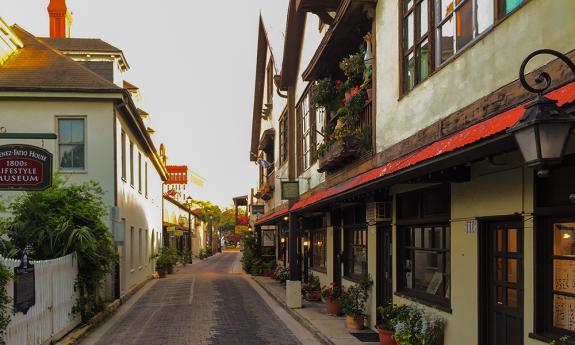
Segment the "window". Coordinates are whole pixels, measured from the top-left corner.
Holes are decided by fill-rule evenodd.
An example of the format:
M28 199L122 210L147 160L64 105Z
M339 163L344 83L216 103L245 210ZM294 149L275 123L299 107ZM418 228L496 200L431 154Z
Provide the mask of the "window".
M138 190L141 195L142 192L142 156L140 152L138 152Z
M287 161L288 155L288 117L286 112L280 117L279 122L279 155L280 165Z
M133 188L134 185L134 146L133 142L130 141L130 183Z
M126 158L126 135L125 131L122 130L121 135L121 176L122 180L126 181L127 168L126 163L127 165Z
M271 58L268 63L267 68L266 75L267 73L266 85L267 83L266 96L267 104L272 104L273 100L274 80L273 82L274 74L274 62Z
M403 87L404 91L409 91L416 85L427 78L433 67L430 54L431 38L429 33L430 25L430 0L403 0L402 28L403 76Z
M135 247L134 249L135 244L134 231L134 226L130 227L130 266L133 271L134 267L134 259Z
M69 118L62 118L58 119L59 165L61 169L70 170L85 170L85 120L77 118L73 119Z
M413 192L397 195L397 264L398 268L397 285L397 291L442 307L450 307L450 228L449 224L450 210L450 190L449 185L441 185Z
M143 249L143 243L142 230L140 227L138 234L138 252L139 266L141 266L143 262L143 255L142 257Z
M310 235L311 239L311 268L318 271L325 272L326 270L326 250L327 246L326 241L326 229L320 230L312 231Z
M145 172L144 170L145 176L145 197L148 198L148 164L149 163L145 162Z
M345 271L345 276L349 277L356 280L361 278L367 271L367 225L360 225L358 226L344 227L345 235L345 246L346 260L344 265Z
M298 157L298 174L300 174L307 170L311 165L315 156L315 136L316 124L315 113L311 106L309 94L310 93L306 92L297 108L298 132L298 145L297 149Z
M402 74L402 91L407 92L427 78L434 69L462 50L471 42L483 34L495 24L521 5L526 0L400 0L401 6L401 21L400 38Z
M428 225L399 227L398 230L402 249L400 265L404 267L402 276L399 278L402 280L401 285L404 290L411 290L418 293L436 297L440 300L450 298L450 227L446 224L439 225Z

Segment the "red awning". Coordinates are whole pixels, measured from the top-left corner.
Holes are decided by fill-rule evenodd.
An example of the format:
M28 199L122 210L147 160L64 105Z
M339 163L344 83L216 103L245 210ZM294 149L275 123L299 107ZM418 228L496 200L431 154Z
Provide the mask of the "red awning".
M397 159L382 166L375 168L328 189L318 192L297 202L289 211L297 211L318 202L374 181L425 161L462 148L505 131L516 123L521 117L525 111L524 104L502 113L458 132L446 138L433 143L419 150ZM545 95L551 99L557 100L559 106L575 101L575 81ZM264 219L269 220L279 216L274 213L259 220L257 224L263 223ZM288 212L287 208L282 214Z
M263 216L256 221L256 225L259 225L269 221L273 220L286 214L289 212L288 206L287 205L282 207L278 210L270 214L267 214Z

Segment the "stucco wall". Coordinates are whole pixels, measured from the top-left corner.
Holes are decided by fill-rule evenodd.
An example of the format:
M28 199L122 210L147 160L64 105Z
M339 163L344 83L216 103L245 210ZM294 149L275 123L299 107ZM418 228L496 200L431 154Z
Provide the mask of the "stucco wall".
M70 183L81 183L93 180L99 182L105 192L104 201L108 207L112 207L114 203L113 123L114 119L113 104L111 100L88 101L76 100L70 100L66 101L45 99L41 100L30 99L12 100L1 99L0 104L0 123L10 133L58 133L57 117L81 117L85 118L86 131L85 135L86 145L86 170L79 172L71 172L59 171L58 146L58 140L1 140L0 145L17 143L33 145L43 147L52 153L54 157L53 164L54 170L67 178ZM0 192L3 199L10 199L18 194L15 192ZM111 223L106 218L106 224Z
M488 33L477 43L400 99L399 88L400 69L398 63L399 50L398 35L398 1L378 1L376 14L377 22L377 109L376 132L377 151L381 151L480 98L517 79L520 64L527 55L537 49L549 48L564 52L575 49L575 42L571 39L575 34L575 26L572 22L572 13L575 13L575 2L571 0L535 0L529 2ZM547 62L548 58L536 59L528 66L531 70Z
M152 254L152 241L158 249L161 244L162 224L162 181L159 173L135 138L133 132L119 116L116 120L117 129L116 133L117 177L118 188L117 205L120 212L119 219L125 219L124 244L118 248L120 255L121 285L121 294L123 295L150 277L155 268L153 264L149 259ZM122 128L126 134L126 180L122 179L122 154L121 138ZM130 179L130 139L134 144L134 183L132 187ZM138 155L139 151L142 155L142 192L138 192ZM148 166L148 197L145 193L145 175L144 171L146 161ZM130 234L132 226L134 230L133 243ZM142 238L141 243L139 234L141 228ZM133 262L130 261L133 254Z

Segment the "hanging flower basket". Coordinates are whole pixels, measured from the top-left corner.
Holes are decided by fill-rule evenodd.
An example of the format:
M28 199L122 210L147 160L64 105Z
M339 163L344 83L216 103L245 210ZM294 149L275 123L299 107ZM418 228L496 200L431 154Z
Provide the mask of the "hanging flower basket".
M319 167L318 172L329 172L334 171L356 159L361 155L361 147L360 140L355 137L346 137L333 143L325 153L319 157Z

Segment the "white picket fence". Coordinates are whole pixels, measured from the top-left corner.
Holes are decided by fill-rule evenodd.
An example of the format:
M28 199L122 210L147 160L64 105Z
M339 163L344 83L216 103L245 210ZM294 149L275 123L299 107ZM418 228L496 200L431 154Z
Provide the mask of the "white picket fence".
M79 315L73 314L72 309L76 301L77 293L73 290L78 271L76 255L71 254L57 259L44 261L31 261L35 269L35 287L36 291L35 304L24 314L19 312L15 314L7 328L4 338L7 345L32 345L49 344L52 340L57 340L81 323ZM0 261L11 270L20 265L20 260L6 259L0 256ZM14 283L10 282L7 288L9 296L13 298L14 294Z

